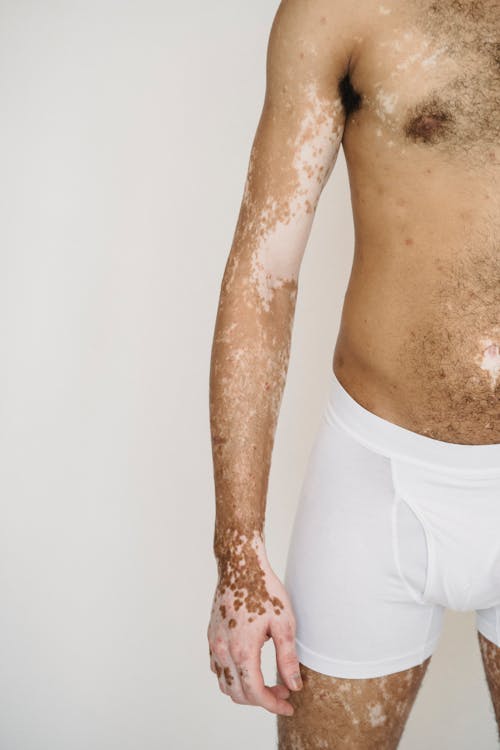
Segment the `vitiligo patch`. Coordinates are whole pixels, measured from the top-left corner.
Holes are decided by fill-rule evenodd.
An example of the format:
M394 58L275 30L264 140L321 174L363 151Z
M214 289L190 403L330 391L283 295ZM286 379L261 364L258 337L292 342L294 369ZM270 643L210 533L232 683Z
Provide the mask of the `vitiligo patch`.
M476 360L482 370L488 373L492 390L495 390L500 377L500 344L492 339L481 339L481 345L483 348L482 354L477 357Z
M264 310L268 311L275 290L287 282L297 280L301 261L310 232L317 203L333 167L339 150L343 132L342 121L342 104L339 97L332 103L320 98L315 86L311 84L307 90L308 107L302 120L295 141L288 146L294 151L292 163L293 181L289 193L282 196L267 194L265 206L258 212L258 226L254 225L255 243L251 258L251 279ZM251 211L251 192L252 166L251 162L243 201Z

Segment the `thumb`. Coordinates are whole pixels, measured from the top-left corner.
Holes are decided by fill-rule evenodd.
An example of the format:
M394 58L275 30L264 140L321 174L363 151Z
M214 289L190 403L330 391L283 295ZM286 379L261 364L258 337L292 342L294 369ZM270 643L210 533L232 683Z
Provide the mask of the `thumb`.
M270 629L276 652L276 657L278 672L285 685L290 689L295 691L300 690L303 686L298 658L296 653L294 632L290 624L283 625L278 623L273 618Z

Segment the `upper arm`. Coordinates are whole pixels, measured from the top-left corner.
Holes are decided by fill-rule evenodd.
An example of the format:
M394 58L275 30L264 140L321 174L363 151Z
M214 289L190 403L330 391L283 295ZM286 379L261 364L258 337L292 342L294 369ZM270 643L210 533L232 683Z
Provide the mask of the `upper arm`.
M263 107L252 147L236 235L238 242L238 252L251 254L253 273L262 302L272 295L273 287L287 280L296 280L318 200L335 162L343 135L345 115L339 91L339 83L348 71L352 46L353 4L347 0L282 0L275 16L269 37L266 65L266 89Z

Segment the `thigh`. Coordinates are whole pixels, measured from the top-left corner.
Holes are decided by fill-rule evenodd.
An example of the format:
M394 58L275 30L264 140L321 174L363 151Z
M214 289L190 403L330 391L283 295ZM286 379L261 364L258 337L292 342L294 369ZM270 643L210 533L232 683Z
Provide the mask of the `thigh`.
M500 737L500 647L490 640L482 633L478 630L478 638L482 661L489 690L494 710Z
M405 670L379 677L360 679L351 679L334 677L317 672L301 664L300 668L304 687L300 692L291 692L289 700L294 708L294 714L288 717L281 715L277 716L278 750L316 750L320 748L335 750L392 750L397 747L407 719L431 657L429 656L423 663Z

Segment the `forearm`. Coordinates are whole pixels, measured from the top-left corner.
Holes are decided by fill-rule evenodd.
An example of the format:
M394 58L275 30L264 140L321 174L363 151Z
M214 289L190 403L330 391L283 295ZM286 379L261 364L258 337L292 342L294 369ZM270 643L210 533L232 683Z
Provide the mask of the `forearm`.
M268 277L251 262L251 256L239 252L236 245L229 257L223 277L212 350L210 378L210 414L216 502L216 517L214 537L214 551L220 569L227 568L229 561L243 558L248 562L262 554L267 491L274 437L287 373L297 290L297 278L277 281L272 288Z

